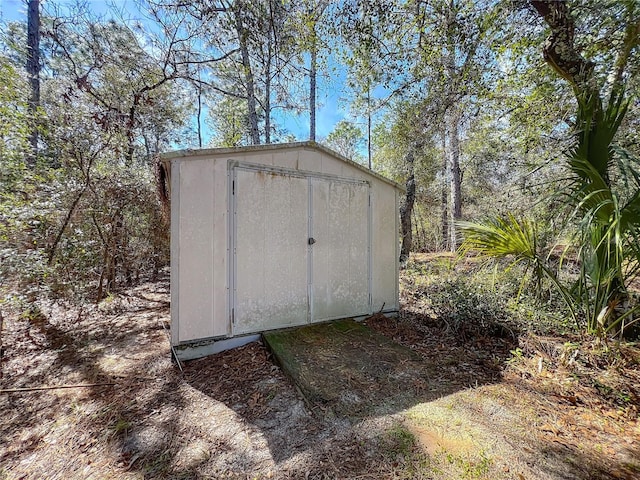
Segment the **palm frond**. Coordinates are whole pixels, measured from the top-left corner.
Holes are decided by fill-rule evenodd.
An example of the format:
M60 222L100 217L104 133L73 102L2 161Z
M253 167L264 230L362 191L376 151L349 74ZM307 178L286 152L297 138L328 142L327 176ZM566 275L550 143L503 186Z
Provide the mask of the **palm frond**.
M520 263L535 276L538 289L543 275L550 280L564 299L574 319L578 323L578 311L585 317L588 330L601 336L617 326L623 327L630 311L638 307L629 305L628 284L640 274L640 160L623 150L611 145L630 104L623 90L614 90L605 107L597 94L578 98L577 130L575 147L567 153L566 163L570 178L569 186L562 192L572 212L567 220L577 225L578 257L580 261L580 276L570 289L562 284L557 275L538 251L536 226L528 220L517 220L512 214L482 223L459 222L458 227L464 237L460 250L463 254L472 251L483 257L512 259L508 268Z
M463 242L460 248L461 252L473 251L481 255L494 258L502 258L513 255L516 259L531 261L537 257L536 232L534 224L527 220L518 221L512 214L508 214L506 218L497 218L489 220L485 223L457 222L457 226L463 234Z
M535 288L538 294L541 294L543 277L549 279L560 294L568 308L573 319L577 322L574 303L568 290L562 285L553 271L547 266L543 257L538 250L537 231L534 223L527 219L518 220L511 213L504 218L496 218L488 220L484 223L462 222L456 223L458 229L463 235L463 241L458 253L462 255L473 252L483 257L498 259L503 258L511 258L512 260L507 269L516 264L523 264L526 272L532 272L535 282ZM526 273L522 280L519 295L526 280Z
M578 108L577 123L578 127L576 147L569 155L570 163L575 159L587 161L606 183L609 184L610 163L613 157L611 144L627 112L630 102L625 96L624 90L613 90L605 109L600 99L596 94L588 97L578 97ZM573 172L581 176L583 172L577 169Z

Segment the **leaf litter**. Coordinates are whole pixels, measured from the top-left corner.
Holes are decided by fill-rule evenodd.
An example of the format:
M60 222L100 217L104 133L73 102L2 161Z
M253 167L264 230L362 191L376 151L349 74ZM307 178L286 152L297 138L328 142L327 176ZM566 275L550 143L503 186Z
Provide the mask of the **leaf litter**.
M417 353L437 373L414 381L418 399L404 410L374 414L356 419L328 413L322 406L306 402L260 342L185 364L183 373L172 363L165 325L169 323L168 278L131 289L96 306L79 308L57 303L42 304L28 315L5 312L1 389L80 384L94 386L0 394L0 479L65 478L238 478L312 479L457 478L577 478L640 478L638 407L640 351L628 344L607 361L601 346L573 342L564 337L513 336L498 332L460 336L429 315L419 298L403 292L403 311L397 320L376 316L367 321L368 327Z

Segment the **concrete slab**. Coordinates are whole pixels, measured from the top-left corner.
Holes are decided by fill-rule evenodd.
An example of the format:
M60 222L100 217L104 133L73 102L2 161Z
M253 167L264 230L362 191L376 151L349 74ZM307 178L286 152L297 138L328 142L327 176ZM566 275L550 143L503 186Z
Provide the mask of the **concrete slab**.
M264 341L274 354L276 360L299 388L309 403L331 411L336 415L355 419L367 416L390 413L402 410L412 405L429 376L421 357L416 353L375 332L363 324L349 319L291 329L263 333Z

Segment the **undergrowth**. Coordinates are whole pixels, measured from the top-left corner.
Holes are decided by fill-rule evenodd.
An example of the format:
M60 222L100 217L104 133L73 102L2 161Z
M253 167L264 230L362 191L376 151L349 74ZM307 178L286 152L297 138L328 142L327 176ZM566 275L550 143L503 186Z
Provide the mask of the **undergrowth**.
M543 291L543 298L523 280L525 273L522 269L514 268L505 272L498 269L488 269L470 259L456 262L452 259L438 259L434 261L424 261L413 259L408 264L402 275L402 282L409 305L414 302L426 309L434 320L442 322L445 329L463 337L488 335L504 337L521 332L532 332L538 334L562 335L576 333L576 328L560 297L549 288Z

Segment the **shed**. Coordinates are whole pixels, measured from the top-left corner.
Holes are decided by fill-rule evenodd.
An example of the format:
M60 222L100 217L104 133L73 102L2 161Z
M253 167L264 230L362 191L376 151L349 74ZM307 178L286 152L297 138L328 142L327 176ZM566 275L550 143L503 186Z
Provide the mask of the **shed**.
M376 312L395 314L399 308L398 273L399 268L398 209L401 186L313 142L177 151L163 154L162 162L169 179L171 202L171 342L178 359L191 359L217 352L253 341L263 331L351 317L364 317Z

